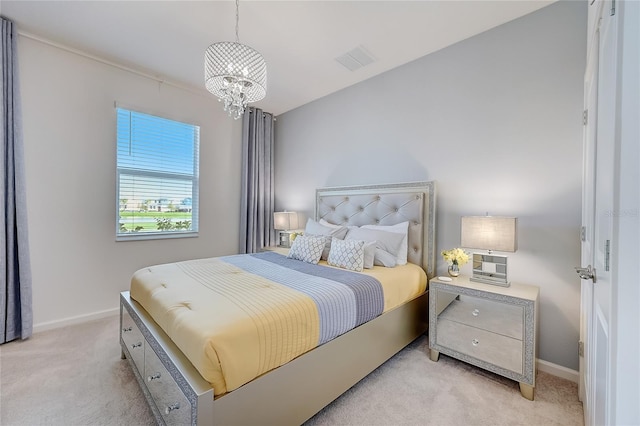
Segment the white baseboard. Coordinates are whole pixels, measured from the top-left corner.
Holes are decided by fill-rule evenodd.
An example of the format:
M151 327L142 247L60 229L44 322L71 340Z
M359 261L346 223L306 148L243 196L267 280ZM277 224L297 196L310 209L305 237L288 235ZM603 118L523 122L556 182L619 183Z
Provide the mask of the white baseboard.
M537 370L559 377L563 378L575 383L579 383L579 372L544 360L537 359Z
M119 307L115 308L83 315L52 321L36 324L33 327L33 334L45 331L82 323L117 315L119 314Z

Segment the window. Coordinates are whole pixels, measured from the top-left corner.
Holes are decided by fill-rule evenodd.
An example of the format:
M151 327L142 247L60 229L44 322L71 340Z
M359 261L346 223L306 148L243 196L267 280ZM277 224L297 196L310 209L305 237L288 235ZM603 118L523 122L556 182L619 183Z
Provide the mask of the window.
M117 107L117 210L116 240L197 236L198 226L199 127Z

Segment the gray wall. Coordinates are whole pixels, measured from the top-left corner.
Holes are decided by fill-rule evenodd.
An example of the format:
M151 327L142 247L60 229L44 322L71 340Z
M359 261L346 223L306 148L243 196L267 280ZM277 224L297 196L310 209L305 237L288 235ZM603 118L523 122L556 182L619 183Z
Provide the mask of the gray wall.
M541 294L539 340L539 358L577 371L578 363L580 283L572 267L580 263L579 227L581 223L582 89L586 44L586 2L559 2L526 16L279 116L276 126L276 204L279 209L298 210L312 217L316 187L426 180L437 180L437 251L460 246L460 217L466 215L506 215L519 217L519 250L509 256L511 281L540 286ZM438 273L446 273L446 264L439 256ZM470 274L470 265L465 265L462 272Z
M215 97L178 88L21 36L19 40L19 59L22 94L29 227L33 276L34 329L39 330L115 313L118 306L118 293L128 288L133 271L148 265L187 259L237 253L239 233L240 171L241 157L241 123L228 118ZM200 238L115 242L116 203L116 124L115 101L134 109L200 125Z

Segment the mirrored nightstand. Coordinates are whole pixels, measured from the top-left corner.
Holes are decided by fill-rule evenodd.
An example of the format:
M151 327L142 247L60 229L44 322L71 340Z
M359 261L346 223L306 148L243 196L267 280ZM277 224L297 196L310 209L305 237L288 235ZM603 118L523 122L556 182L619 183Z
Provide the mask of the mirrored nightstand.
M433 278L429 284L429 336L430 356L433 361L437 361L440 353L450 356L519 382L522 396L533 401L535 382L537 313L538 309L539 291L538 287L513 283L508 288L469 281L468 277L460 276L449 281Z

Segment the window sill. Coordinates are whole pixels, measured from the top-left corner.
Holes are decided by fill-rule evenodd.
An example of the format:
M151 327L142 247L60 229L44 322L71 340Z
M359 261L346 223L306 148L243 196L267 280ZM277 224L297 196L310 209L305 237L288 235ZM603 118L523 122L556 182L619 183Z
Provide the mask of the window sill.
M159 233L134 233L128 234L116 235L116 242L127 241L154 240L163 239L190 238L198 237L198 232L192 231L187 232L181 232Z

